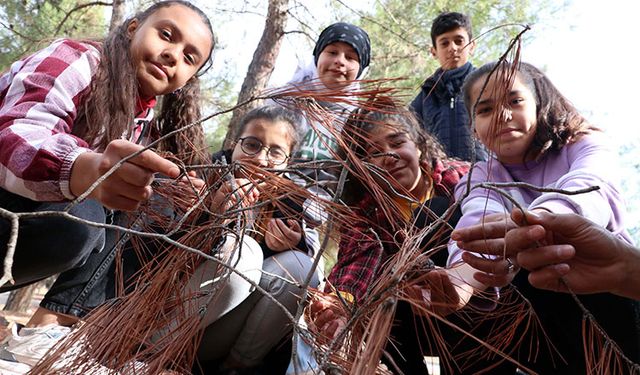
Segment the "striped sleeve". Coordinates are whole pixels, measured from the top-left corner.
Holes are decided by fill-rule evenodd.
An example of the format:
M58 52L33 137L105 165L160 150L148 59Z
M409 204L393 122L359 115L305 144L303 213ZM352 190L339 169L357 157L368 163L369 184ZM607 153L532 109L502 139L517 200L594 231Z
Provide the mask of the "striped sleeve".
M13 64L8 72L0 78L0 186L9 191L36 201L57 201L74 198L69 189L70 169L78 155L89 150L87 143L71 134L79 102L88 89L99 62L100 53L93 45L62 39L29 57Z

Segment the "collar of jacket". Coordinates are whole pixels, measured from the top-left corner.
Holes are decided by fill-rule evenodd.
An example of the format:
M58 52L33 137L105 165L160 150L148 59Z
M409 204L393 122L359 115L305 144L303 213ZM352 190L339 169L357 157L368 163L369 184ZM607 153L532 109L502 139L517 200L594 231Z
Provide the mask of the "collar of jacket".
M472 63L468 62L459 68L444 71L442 68L438 68L434 74L425 80L422 87L425 92L434 94L441 98L448 98L457 96L461 89L467 75L474 69Z

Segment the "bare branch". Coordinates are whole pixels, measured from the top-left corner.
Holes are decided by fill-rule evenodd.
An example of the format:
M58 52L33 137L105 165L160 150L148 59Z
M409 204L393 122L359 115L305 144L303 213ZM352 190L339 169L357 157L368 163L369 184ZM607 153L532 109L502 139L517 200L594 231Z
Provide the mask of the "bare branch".
M97 1L78 5L66 13L65 16L60 22L56 28L54 32L54 35L58 35L58 34L66 21L72 14L85 8L93 6L111 6L114 4L110 2Z

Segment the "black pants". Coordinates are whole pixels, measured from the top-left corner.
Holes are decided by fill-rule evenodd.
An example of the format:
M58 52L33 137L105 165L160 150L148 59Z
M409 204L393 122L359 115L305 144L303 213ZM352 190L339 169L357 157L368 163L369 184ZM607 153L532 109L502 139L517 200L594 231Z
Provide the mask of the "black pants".
M564 359L559 357L554 350L543 344L545 338L540 338L540 346L532 349L539 349L541 353L534 359L529 359L529 354L532 348L529 344L521 346L516 354L516 359L524 365L541 374L587 374L583 345L583 334L582 329L583 315L577 304L569 294L552 292L534 288L527 281L528 273L523 269L516 277L513 283L531 303L538 316L543 327L551 342ZM629 359L636 363L640 362L640 304L636 301L606 293L579 296L580 300L593 315L598 323L611 339L615 341ZM526 334L524 342L529 342L530 333ZM613 374L618 371L610 370Z

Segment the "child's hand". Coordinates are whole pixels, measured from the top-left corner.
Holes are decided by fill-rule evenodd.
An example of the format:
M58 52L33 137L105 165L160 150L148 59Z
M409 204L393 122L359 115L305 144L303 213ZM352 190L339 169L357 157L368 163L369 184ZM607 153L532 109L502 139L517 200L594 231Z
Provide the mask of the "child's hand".
M442 316L448 315L461 307L461 300L457 290L445 270L442 269L430 270L425 277L425 281L417 285L413 285L406 289L406 291L410 298L416 304L412 304L412 309L415 314L428 316L429 312Z
M214 195L213 201L211 205L211 210L221 214L241 203L241 207L247 207L257 203L259 196L259 191L248 179L240 178L235 178L234 180L235 190L230 181L228 181L222 185Z
M197 191L201 191L205 184L205 182L197 177L197 175L195 171L188 171L186 175L187 176L182 177L179 181L180 184L184 184L188 186L192 187Z
M482 272L476 272L472 277L487 287L504 287L512 281L519 269L515 261L515 257L511 257L513 249L507 248L505 238L507 232L517 227L516 223L508 215L500 213L485 216L484 221L476 225L465 228L456 229L451 236L452 240L457 241L458 248L468 251L462 254L462 258L467 264ZM486 257L475 255L469 252L485 254L501 254L493 257Z
M288 219L286 224L282 219L272 219L267 223L267 227L265 233L265 242L270 249L274 251L281 251L293 249L300 241L302 237L302 229L300 224L297 220Z
M89 196L95 199L108 208L131 211L136 210L141 202L148 199L152 193L151 185L155 173L160 173L175 179L180 173L179 167L170 161L163 158L151 150L146 150L140 154L126 162L92 191ZM116 140L109 143L103 153L86 152L78 156L73 165L70 180L70 192L76 196L83 194L92 184L124 158L143 149L144 147L125 140Z
M181 178L177 182L180 187L181 185L181 191L184 195L184 197L179 197L193 205L197 203L204 189L205 183L204 181L198 178L195 171L188 171L186 175Z
M311 321L308 321L309 327L313 332L317 333L320 344L326 344L330 342L345 328L347 321L347 313L338 297L332 294L319 293L308 307L309 311L308 315Z

